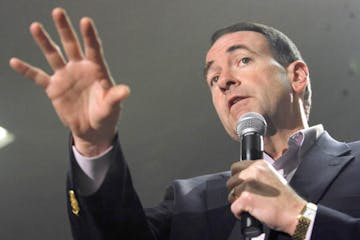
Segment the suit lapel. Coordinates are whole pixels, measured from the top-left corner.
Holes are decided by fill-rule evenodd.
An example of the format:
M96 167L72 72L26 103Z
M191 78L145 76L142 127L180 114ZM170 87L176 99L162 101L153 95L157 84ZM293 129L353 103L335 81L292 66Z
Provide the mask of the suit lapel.
M328 132L324 132L310 150L306 154L300 164L294 176L290 182L290 186L301 196L308 201L315 203L317 204L331 183L340 172L354 157L349 154L350 149L347 144L338 142L329 136ZM271 230L271 232L267 239L270 240L276 239L277 240L287 239L288 240L292 238L289 235Z
M319 139L306 155L303 159L290 183L291 186L295 189L297 193L308 201L316 203L319 201L326 190L333 180L339 173L354 157L349 155L350 149L347 144L338 142L330 137L327 132L326 132L321 135Z

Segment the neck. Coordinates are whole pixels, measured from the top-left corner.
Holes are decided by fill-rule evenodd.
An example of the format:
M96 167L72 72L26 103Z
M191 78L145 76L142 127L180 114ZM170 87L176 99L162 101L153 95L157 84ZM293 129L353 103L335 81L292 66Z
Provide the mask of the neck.
M291 135L300 130L304 128L305 127L298 127L300 128L290 129L283 129L276 132L276 134L270 136L266 136L264 139L264 144L265 152L269 155L275 160L279 159L288 148L288 141Z
M287 117L280 118L283 120L268 122L268 130L267 134L264 138L264 144L265 152L269 155L275 160L279 159L288 148L288 142L291 135L298 131L309 127L308 125L306 116L301 107L299 113L294 115L298 116L293 118ZM279 123L275 124L274 122Z

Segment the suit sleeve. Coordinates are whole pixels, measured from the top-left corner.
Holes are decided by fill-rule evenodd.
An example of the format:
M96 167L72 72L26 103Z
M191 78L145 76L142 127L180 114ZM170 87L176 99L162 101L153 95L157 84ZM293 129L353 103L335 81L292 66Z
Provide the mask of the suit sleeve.
M315 219L314 226L311 239L313 240L322 239L343 240L347 240L360 239L360 219L351 216L321 205L318 206L317 214Z
M359 174L360 162L360 142L354 142L349 144L351 148L351 154L354 158L342 173L337 177L335 189L330 197L327 197L327 204L340 207L338 209L331 207L325 207L322 203L318 204L318 208L311 237L312 240L322 239L345 240L349 240L360 239L360 211L359 204L360 196L359 185L357 182ZM340 188L343 191L339 191Z
M164 239L167 235L171 218L171 201L165 201L158 206L149 210L144 210L137 194L134 189L128 167L124 159L117 136L114 141L114 150L111 155L110 166L109 170L100 188L94 193L88 196L84 196L79 192L76 178L73 174L78 166L71 150L70 153L70 170L67 177L68 209L72 232L74 240L100 240L104 239L108 240L131 239L147 240ZM76 214L73 212L74 204L78 206L79 212ZM70 197L70 191L73 191L73 197Z

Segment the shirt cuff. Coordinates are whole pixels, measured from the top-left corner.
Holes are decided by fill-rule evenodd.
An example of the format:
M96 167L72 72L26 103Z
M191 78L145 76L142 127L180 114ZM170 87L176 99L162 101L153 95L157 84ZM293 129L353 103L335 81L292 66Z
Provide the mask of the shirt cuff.
M315 218L317 213L317 205L315 205L315 211L313 211L309 212L308 217L311 221L306 234L305 240L310 240L311 238L312 232L314 225Z
M113 147L112 145L102 153L96 156L92 157L88 157L81 155L73 144L72 148L74 155L76 161L79 167L78 170L74 172L74 177L78 180L79 189L81 193L87 195L93 193L98 190L104 180L110 166L110 157Z

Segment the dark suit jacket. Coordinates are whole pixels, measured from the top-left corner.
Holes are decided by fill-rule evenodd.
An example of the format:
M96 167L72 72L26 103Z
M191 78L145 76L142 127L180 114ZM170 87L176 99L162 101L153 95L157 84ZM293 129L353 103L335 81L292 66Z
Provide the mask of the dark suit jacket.
M227 199L228 191L225 184L229 176L229 172L218 173L182 180L175 180L167 190L163 201L154 208L144 210L133 187L129 172L116 139L115 148L113 152L111 167L102 185L98 191L90 196L82 196L78 193L76 180L72 175L74 168L78 167L72 155L67 185L68 190L74 190L79 203L80 211L78 216L72 213L70 204L68 204L69 215L74 239L136 239L207 240L244 239L239 229L239 223L232 214ZM360 142L348 143L342 143L332 139L325 131L306 154L290 183L297 193L308 201L318 204L318 208L311 239L320 239L349 240L360 239ZM271 231L269 239L292 239L287 235L279 232Z

